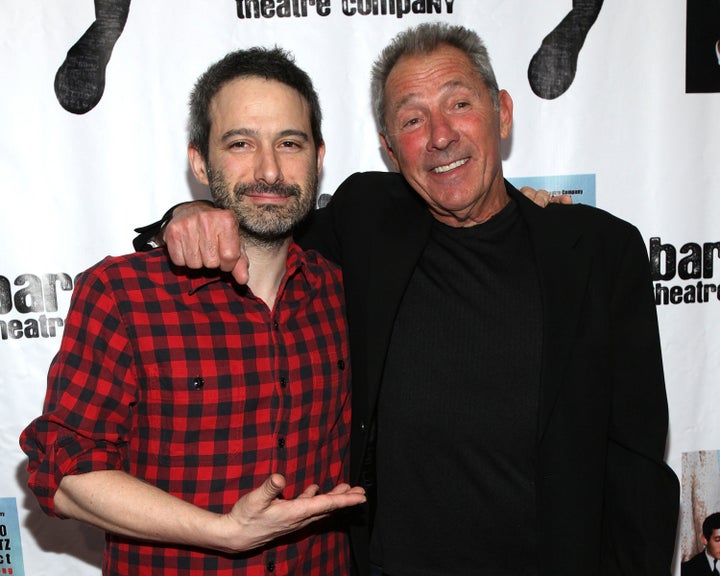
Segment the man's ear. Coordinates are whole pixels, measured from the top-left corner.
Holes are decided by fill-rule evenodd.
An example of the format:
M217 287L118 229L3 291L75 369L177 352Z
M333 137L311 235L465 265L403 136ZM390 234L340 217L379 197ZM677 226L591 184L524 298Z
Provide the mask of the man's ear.
M379 136L381 144L386 153L396 169L396 170L400 170L398 161L388 138L384 133L380 132Z
M324 142L321 142L317 149L317 174L320 175L322 171L323 164L326 148Z
M501 139L507 138L511 132L513 121L513 102L509 93L505 90L500 90L498 94L500 127L500 135Z
M209 179L207 171L207 164L205 159L198 149L192 145L188 145L188 158L190 166L196 179L202 184L209 185Z

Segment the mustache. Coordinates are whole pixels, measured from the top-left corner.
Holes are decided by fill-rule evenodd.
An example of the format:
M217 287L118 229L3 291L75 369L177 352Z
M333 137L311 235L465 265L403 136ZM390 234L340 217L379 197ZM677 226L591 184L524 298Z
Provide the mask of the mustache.
M275 195L283 197L300 196L301 192L300 186L296 184L292 184L288 185L280 183L270 185L263 183L255 183L251 184L241 183L235 186L234 192L237 198L248 194L258 194Z

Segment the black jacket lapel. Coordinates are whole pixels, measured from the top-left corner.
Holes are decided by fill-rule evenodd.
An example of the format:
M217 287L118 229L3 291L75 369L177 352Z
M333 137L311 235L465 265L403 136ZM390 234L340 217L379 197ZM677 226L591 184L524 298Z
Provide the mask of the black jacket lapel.
M406 193L394 198L389 207L384 213L384 233L371 239L369 246L370 268L373 272L368 284L369 292L367 303L372 313L368 314L367 348L370 412L374 412L386 355L396 314L408 283L429 237L432 223L432 217L423 203L417 197L413 191L410 197Z
M567 218L562 212L573 207L551 205L545 208L537 206L508 184L508 192L518 203L522 215L528 226L537 264L543 310L543 346L538 427L538 437L541 439L551 416L556 399L561 387L570 349L569 343L574 339L589 276L590 264L579 219Z

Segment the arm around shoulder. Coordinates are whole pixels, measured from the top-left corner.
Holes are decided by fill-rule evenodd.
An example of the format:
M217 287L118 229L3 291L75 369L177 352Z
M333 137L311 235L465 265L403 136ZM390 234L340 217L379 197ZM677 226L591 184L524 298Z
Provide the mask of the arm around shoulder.
M138 234L133 240L133 246L136 251L141 252L150 250L165 245L163 236L166 226L174 217L178 217L182 215L188 215L196 212L213 208L215 204L206 200L198 200L179 203L173 206L157 221L134 229Z

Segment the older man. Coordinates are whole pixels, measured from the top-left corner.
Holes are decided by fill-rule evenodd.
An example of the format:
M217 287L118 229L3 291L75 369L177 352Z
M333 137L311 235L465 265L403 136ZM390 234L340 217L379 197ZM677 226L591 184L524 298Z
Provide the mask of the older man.
M635 576L670 573L678 505L678 480L663 460L667 427L667 409L656 314L652 298L649 266L641 234L632 226L593 207L553 205L541 210L504 180L499 145L512 129L512 99L498 88L483 42L472 30L443 24L424 24L399 34L374 63L372 89L382 145L400 173L362 173L347 178L326 208L316 212L301 243L316 247L343 267L354 372L351 480L365 485L373 497L353 536L354 557L362 574L372 570L392 576L469 574L562 576L628 574ZM169 223L165 236L174 261L192 266L219 266L243 280L247 275L231 214L209 211Z

